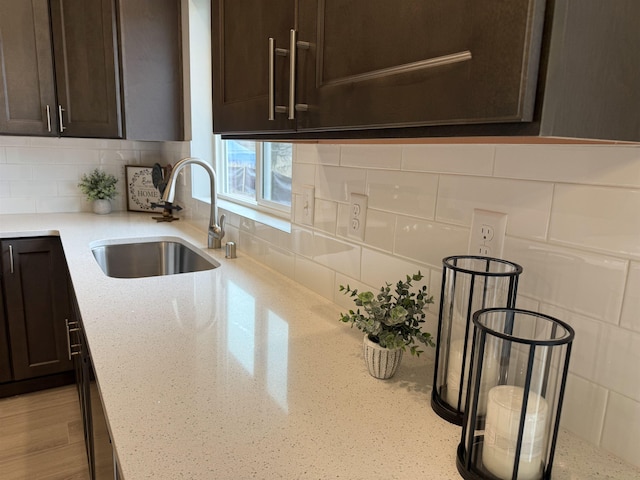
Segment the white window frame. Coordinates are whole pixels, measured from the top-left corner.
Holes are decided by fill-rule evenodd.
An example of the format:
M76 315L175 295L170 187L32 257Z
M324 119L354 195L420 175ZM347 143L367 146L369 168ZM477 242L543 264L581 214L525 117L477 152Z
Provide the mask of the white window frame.
M290 206L270 201L264 198L264 148L265 142L255 141L256 165L256 196L255 200L250 200L245 197L226 193L222 191L222 185L227 185L227 168L220 162L225 158L223 142L219 135L215 135L215 152L214 156L216 173L218 174L218 197L224 200L265 213L282 218L290 219L292 210L293 198L293 193ZM292 149L292 158L295 153L295 149Z

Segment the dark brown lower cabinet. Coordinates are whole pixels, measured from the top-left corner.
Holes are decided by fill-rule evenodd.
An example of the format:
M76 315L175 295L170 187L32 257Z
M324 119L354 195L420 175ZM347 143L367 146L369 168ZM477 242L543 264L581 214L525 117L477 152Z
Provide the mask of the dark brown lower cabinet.
M67 329L65 321L70 318L70 307L67 268L59 237L35 237L29 238L7 239L0 241L2 270L3 310L5 317L0 324L0 382L18 382L31 380L30 390L38 390L38 379L44 379L59 374L67 374L65 383L73 382L73 364L69 358ZM43 387L53 386L50 381L42 380Z

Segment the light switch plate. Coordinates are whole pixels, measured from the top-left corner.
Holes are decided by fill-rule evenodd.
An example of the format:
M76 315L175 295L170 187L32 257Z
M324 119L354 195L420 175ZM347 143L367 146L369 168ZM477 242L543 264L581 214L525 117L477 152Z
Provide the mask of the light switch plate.
M315 199L315 190L313 186L302 186L302 203L300 223L306 225L313 226L314 215Z

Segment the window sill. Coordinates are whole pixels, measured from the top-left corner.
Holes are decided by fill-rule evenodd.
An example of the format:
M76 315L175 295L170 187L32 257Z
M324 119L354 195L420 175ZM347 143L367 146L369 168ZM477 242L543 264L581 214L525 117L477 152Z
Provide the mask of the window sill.
M258 211L246 206L240 205L230 201L218 198L218 208L223 209L235 214L269 226L276 229L287 233L291 233L291 223L287 220L264 212Z

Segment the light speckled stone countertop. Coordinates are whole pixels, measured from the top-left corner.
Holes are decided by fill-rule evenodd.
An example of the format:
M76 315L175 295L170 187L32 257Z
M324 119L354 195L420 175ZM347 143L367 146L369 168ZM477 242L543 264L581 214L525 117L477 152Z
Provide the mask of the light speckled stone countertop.
M396 377L386 382L369 377L361 357L361 333L338 322L338 306L243 255L239 244L237 259L224 259L224 250L206 250L206 234L185 222L156 223L146 214L118 213L105 216L82 214L0 215L0 238L60 234L78 300L112 437L125 479L327 479L460 479L454 461L461 430L438 417L430 407L432 366L426 358L416 359L406 355ZM217 260L222 266L212 271L139 279L117 279L104 276L89 250L93 241L141 237L178 236ZM558 444L553 479L638 479L640 471L562 431Z

